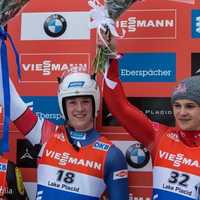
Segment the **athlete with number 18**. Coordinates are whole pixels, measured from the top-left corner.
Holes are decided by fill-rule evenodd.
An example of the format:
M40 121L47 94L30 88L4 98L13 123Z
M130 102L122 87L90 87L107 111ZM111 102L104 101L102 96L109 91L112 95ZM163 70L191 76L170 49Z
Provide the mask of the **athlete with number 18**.
M109 200L128 200L128 174L126 161L121 151L110 141L104 137L94 128L95 124L95 118L98 113L100 101L100 95L99 88L93 77L85 73L72 73L67 75L63 75L59 80L58 93L58 98L59 106L66 123L62 126L58 126L48 120L40 118L32 112L32 111L22 100L18 94L11 80L10 82L11 102L11 119L24 136L34 144L43 144L39 154L37 174L37 199L44 200L53 200L57 199L62 200L68 199L73 200L99 200L106 190ZM0 92L0 104L4 105L3 102L2 92ZM2 91L2 77L0 77L0 91Z

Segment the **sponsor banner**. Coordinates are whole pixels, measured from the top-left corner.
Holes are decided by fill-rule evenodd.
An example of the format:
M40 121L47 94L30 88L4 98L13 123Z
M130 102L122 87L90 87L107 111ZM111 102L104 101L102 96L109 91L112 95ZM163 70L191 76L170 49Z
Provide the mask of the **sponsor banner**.
M137 107L138 108L153 121L157 122L170 126L174 126L175 124L175 122L173 114L171 107L171 104L170 97L129 97L128 99L130 103ZM105 126L120 126L120 125L114 116L109 112L105 103L106 102L103 102L102 111L102 125Z
M24 168L36 168L37 166L37 157L39 152L42 146L38 145L33 146L28 140L24 139L18 139L17 142L17 158L16 160L17 166Z
M126 36L121 39L175 39L176 37L176 10L174 9L154 9L150 10L130 10L126 11L120 19L116 23L116 27L120 30L121 29L125 30L125 35Z
M56 124L63 124L64 122L62 116L60 112L58 103L57 96L35 96L33 97L29 96L25 96L27 97L22 97L22 98L30 107L33 111L38 117L47 119L51 121Z
M146 187L141 188L135 187L129 187L129 200L152 200L152 189L150 187L146 188ZM141 176L143 180L143 176L141 174Z
M150 172L129 172L128 176L129 180L129 187L136 188L152 188L152 171ZM142 180L146 180L145 181L141 181L141 178L142 176L143 178Z
M89 40L90 38L90 30L88 25L90 21L90 19L89 12L61 12L57 13L51 12L43 12L38 13L34 12L35 13L22 13L21 24L21 40ZM81 18L81 22L80 24L80 20Z
M22 82L56 82L56 77L60 77L63 72L67 73L76 72L89 72L90 70L90 58L89 54L85 53L43 53L37 54L20 54L21 60L21 69L22 79L21 77Z
M128 167L129 172L136 172L140 171L147 172L151 172L152 170L152 166L151 162L150 155L149 151L140 143L136 141L112 141L123 153L125 156L128 166Z
M144 114L148 116L151 120L157 122L170 126L174 126L175 124L175 122L172 109L171 106L171 98L169 97L131 97L127 99L137 107L144 112Z
M192 10L192 38L200 38L200 10Z
M191 58L192 56L192 70L191 68L192 72L191 70L191 75L200 75L200 53L192 53Z
M175 82L176 80L176 53L126 53L122 58L119 63L120 67L120 79L124 82Z
M172 1L183 3L194 4L195 4L195 0L169 0Z

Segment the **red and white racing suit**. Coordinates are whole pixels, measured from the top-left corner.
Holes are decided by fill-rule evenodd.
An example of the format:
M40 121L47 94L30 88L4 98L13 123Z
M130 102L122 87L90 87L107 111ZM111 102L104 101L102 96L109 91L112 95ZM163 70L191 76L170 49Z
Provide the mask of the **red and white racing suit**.
M60 200L68 199L73 200L99 200L105 191L106 191L110 200L128 200L128 172L125 158L122 152L113 144L102 136L94 129L85 132L86 137L83 141L76 140L82 145L77 152L69 141L70 129L60 125L59 126L43 118L38 117L28 106L22 99L17 92L11 80L10 82L11 104L11 119L19 130L33 145L38 144L42 145L38 161L38 167L37 174L38 178L37 187L37 199L44 200L55 200L56 198ZM1 66L0 67L0 92L3 91L2 87ZM3 97L2 92L0 94L0 104L3 105Z

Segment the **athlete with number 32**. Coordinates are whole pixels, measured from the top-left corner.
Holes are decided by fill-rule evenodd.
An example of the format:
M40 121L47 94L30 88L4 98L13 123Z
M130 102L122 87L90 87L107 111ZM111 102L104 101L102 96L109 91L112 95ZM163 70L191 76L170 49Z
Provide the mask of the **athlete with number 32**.
M171 100L176 123L176 127L169 127L159 123L151 121L145 114L129 103L125 96L122 85L118 77L118 59L110 59L110 66L108 70L108 75L105 79L104 90L105 101L110 111L133 137L145 145L151 153L153 165L153 199L183 200L199 199L200 169L200 106L200 76L191 77L182 81L175 89L172 95Z

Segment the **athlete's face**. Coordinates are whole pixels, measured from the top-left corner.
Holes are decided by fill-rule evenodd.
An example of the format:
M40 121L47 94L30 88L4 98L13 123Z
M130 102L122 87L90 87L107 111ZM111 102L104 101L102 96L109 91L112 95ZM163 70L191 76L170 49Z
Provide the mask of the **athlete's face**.
M189 131L196 130L200 130L200 106L195 102L191 100L186 99L182 99L180 100L176 100L174 104L173 105L173 110L176 122L177 125L183 130Z
M93 128L93 111L92 98L85 96L82 97L77 97L71 98L66 100L65 104L69 121L69 124L77 131L86 131L92 128Z

